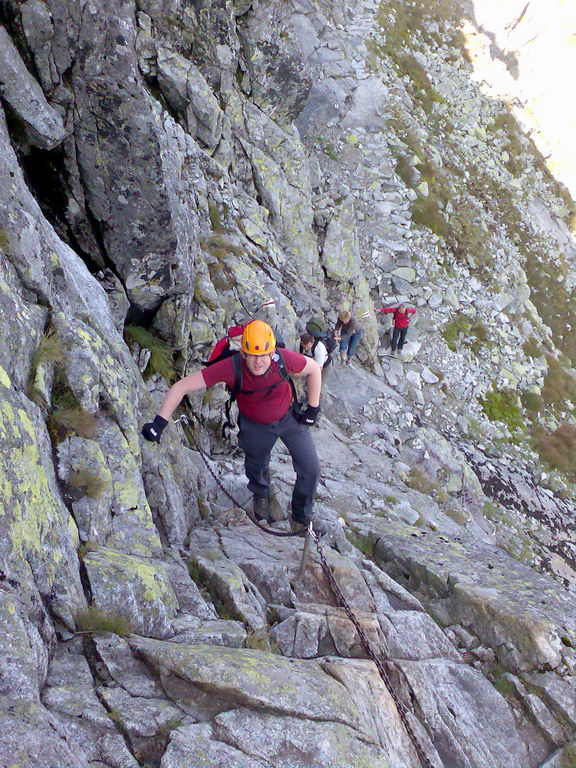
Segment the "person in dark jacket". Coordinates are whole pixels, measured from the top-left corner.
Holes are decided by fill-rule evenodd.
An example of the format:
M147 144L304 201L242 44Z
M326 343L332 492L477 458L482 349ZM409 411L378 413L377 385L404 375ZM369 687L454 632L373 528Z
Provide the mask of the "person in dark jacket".
M407 304L403 303L396 307L392 307L382 308L376 311L388 314L393 314L393 329L391 347L392 345L392 355L396 356L396 350L401 353L404 345L410 321L412 316L416 312L416 308L410 308Z
M348 310L344 310L339 313L335 328L334 336L339 345L341 358L341 362L345 364L349 364L360 342L363 331L355 317L348 311Z
M314 443L307 427L314 425L320 411L321 369L314 360L287 349L281 351L286 373L295 376L306 376L308 405L303 411L296 411L293 406L293 388L280 369L276 349L276 340L271 327L263 321L255 320L246 325L242 334L241 349L242 388L236 396L239 412L239 445L245 453L245 470L248 480L248 488L253 494L253 511L257 519L270 521L270 484L268 470L272 448L279 437L291 455L296 477L291 503L292 521L306 527L312 519L314 499L320 468ZM154 421L144 425L142 433L147 440L158 442L172 414L184 396L222 382L233 388L235 381L233 357L228 357L183 378L170 388Z

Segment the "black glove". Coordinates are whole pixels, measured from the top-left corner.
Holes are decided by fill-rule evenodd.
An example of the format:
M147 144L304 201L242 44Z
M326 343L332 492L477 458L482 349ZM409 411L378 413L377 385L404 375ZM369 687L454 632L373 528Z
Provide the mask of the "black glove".
M308 405L304 410L295 409L295 417L298 422L305 425L310 426L314 425L316 423L318 416L320 412L320 407L316 405L316 407Z
M163 431L169 422L159 415L156 415L153 422L147 423L144 426L142 430L142 434L146 440L159 443Z

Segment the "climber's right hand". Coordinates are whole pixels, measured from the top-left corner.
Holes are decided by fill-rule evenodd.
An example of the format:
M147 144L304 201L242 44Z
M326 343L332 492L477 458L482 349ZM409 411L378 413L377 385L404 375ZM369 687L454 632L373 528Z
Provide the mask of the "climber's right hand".
M142 430L142 434L146 440L159 443L163 431L169 422L159 415L156 415L153 422L147 423L144 426Z

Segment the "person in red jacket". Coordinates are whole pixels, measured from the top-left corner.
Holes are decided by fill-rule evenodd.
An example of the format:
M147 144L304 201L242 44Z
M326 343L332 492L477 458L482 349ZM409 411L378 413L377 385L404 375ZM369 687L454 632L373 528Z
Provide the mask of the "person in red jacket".
M282 350L281 357L287 374L296 377L303 376L307 379L308 405L304 410L294 410L293 389L279 367L276 338L271 327L263 321L255 320L245 326L242 334L240 355L242 376L242 387L237 393L237 403L240 414L238 443L245 453L245 470L248 481L248 488L253 494L253 512L256 519L270 522L270 480L268 470L271 451L278 438L285 444L291 456L296 479L292 495L292 520L298 525L307 527L312 520L314 499L320 472L320 466L313 440L307 428L315 424L320 411L321 369L314 360L287 349ZM146 440L159 443L172 414L184 396L222 382L233 388L235 383L233 355L190 374L173 385L168 392L154 421L145 424L141 432ZM314 521L315 530L322 532L322 523Z
M416 312L415 308L408 307L408 305L404 303L396 307L392 307L382 308L376 311L388 314L393 314L393 329L391 345L392 349L392 355L395 355L397 349L401 354L405 341L407 332L412 315Z

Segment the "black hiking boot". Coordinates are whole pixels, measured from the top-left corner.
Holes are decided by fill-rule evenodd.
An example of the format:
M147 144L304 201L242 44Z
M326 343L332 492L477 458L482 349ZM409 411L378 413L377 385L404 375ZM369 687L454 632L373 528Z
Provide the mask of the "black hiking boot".
M328 532L328 528L324 523L313 516L309 516L293 511L291 519L291 528L294 533L305 533L309 527L311 521L313 530L320 538Z
M270 513L270 498L254 494L253 499L253 512L256 520L259 521L271 522L272 520Z

